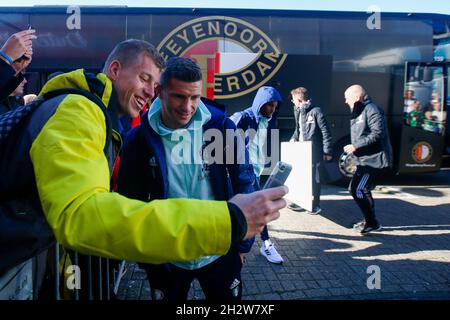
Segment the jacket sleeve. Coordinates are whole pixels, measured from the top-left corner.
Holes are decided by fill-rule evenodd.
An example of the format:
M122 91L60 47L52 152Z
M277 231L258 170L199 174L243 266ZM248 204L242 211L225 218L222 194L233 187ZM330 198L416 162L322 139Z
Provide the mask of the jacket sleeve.
M363 147L367 147L373 144L378 143L382 140L384 136L383 123L384 119L383 118L383 114L378 111L375 107L371 106L367 106L366 117L366 124L369 129L365 131L371 131L366 135L361 136L357 141L356 140L353 144L356 149L362 148Z
M224 154L225 157L224 162L227 166L231 181L234 194L241 193L245 194L253 192L254 190L253 186L256 178L254 174L253 167L249 162L249 157L247 148L245 146L245 140L240 134L232 137L226 135L227 144ZM225 119L225 123L224 126L226 130L233 130L234 133L236 129L235 124L229 119ZM233 159L227 159L227 157L230 153L226 151L229 148L233 148Z
M19 84L23 81L24 77L22 73L20 73L16 76L13 68L0 58L0 101L6 98L16 89Z
M3 88L8 82L15 74L14 69L2 59L0 59L0 89L3 90Z
M156 200L149 203L129 199L116 193L109 192L110 176L107 160L103 152L106 135L104 115L99 108L86 99L72 95L68 95L45 125L33 143L30 152L38 190L43 210L58 242L81 253L148 263L161 263L171 261L188 261L207 255L217 254L222 256L229 249L231 240L231 227L230 216L226 202L179 199L165 200Z
M327 155L331 155L333 154L332 145L332 138L330 130L327 122L325 117L320 108L318 108L317 113L317 123L321 131L322 135L323 149L323 153Z
M143 149L145 141L141 141L137 127L129 131L124 141L123 147L120 156L120 164L118 172L118 192L126 197L143 201L148 200L148 188L143 188L141 181L149 182L142 176L147 174L141 169L147 167L148 164L142 163L148 161L139 151ZM139 182L139 184L135 177L140 177Z
M231 117L230 115L229 119L232 120L237 127L242 117L243 112L238 112L234 113Z

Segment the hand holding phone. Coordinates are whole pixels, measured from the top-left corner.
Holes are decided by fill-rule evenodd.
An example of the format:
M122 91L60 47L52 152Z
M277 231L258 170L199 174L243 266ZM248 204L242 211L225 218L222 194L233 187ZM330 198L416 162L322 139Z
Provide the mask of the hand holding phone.
M287 163L279 161L276 164L268 179L264 185L263 189L273 188L276 187L284 185L292 169L291 165Z
M32 50L32 41L36 38L35 34L35 30L25 30L12 34L1 48L1 51L9 57L13 62L7 61L11 64L18 59L20 59L23 55Z

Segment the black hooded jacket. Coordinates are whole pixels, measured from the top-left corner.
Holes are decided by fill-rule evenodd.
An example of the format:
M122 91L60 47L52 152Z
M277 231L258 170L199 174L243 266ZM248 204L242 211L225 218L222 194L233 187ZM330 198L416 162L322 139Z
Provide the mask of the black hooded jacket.
M312 141L313 164L322 161L324 155L332 155L332 143L331 145L332 137L327 122L320 108L316 106L310 105L306 107L294 107L294 112L296 127L293 135L291 139L295 141Z
M385 117L383 109L373 103L370 97L367 94L362 102L357 102L352 111L350 124L351 138L351 143L357 150L353 153L357 158L358 165L365 166L369 166L375 168L385 168L392 167L392 149Z

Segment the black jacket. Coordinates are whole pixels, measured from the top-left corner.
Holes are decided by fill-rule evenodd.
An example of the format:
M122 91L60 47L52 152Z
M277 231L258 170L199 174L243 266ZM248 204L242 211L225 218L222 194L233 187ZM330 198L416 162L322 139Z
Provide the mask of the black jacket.
M332 155L332 143L331 145L332 137L327 122L320 108L316 106L311 105L305 108L301 107L294 107L295 124L296 123L294 134L291 139L295 141L312 141L313 164L322 161L324 155Z
M0 58L0 101L6 98L16 89L19 84L23 81L24 77L22 73L19 73L16 77L15 73L16 73L14 69L4 61Z
M350 126L351 128L351 143L357 150L353 153L357 158L357 164L363 166L369 166L375 168L386 168L392 166L392 148L390 143L388 131L384 112L381 108L371 101L370 97L365 95L363 102L357 102L352 111Z
M7 112L17 108L18 107L24 105L24 102L22 97L13 96L9 96L0 102L0 115Z

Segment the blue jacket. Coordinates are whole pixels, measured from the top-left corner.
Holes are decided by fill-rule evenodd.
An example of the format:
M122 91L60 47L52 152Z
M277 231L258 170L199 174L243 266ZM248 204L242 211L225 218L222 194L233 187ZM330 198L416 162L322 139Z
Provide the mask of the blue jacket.
M122 152L119 173L119 192L127 197L145 201L149 201L157 199L166 199L168 194L168 171L163 143L160 136L153 130L148 121L148 111L141 117L145 120L139 126L134 128L127 134ZM228 200L236 193L250 193L254 191L254 184L256 179L251 164L222 164L214 163L210 165L210 177L215 200ZM233 122L226 118L225 112L214 106L205 103L211 114L211 118L203 127L204 131L214 128L220 130L236 128ZM242 242L238 249L242 252L248 252L251 248L253 242L248 240Z
M260 110L263 105L269 102L276 101L280 104L282 101L281 95L279 93L274 87L264 86L259 88L255 97L253 101L252 106L240 112L233 114L230 118L236 125L236 127L245 131L249 129L257 130L260 117L262 117ZM268 156L271 157L271 131L277 128L277 112L275 112L270 119L269 124L267 130L267 135L268 139L266 141ZM247 135L245 142L247 149L249 146L249 138ZM270 163L266 165L270 167ZM260 186L256 186L258 190Z

